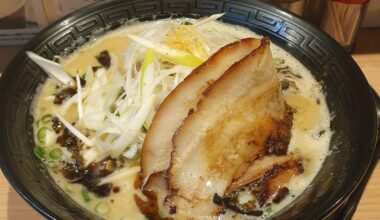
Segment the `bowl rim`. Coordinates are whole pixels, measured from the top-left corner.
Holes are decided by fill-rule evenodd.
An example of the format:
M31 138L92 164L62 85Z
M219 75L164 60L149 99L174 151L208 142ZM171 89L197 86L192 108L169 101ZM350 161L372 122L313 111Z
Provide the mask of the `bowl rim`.
M23 47L11 61L7 66L0 80L0 85L3 84L5 73L10 72L11 66L18 66L20 60L25 60L25 51L32 49L41 43L41 37L47 35L52 32L53 27L62 26L66 23L70 23L87 14L98 10L104 7L108 7L114 4L125 2L124 0L108 0L94 3L74 11L66 15L52 23L42 30L27 43ZM373 131L371 145L375 146L372 150L368 160L363 168L362 175L356 179L351 183L350 187L346 187L332 205L318 214L317 219L326 217L334 211L340 208L343 201L347 200L360 185L364 180L366 175L370 175L371 165L376 158L375 155L377 151L376 146L378 133L380 132L376 125L377 121L373 120ZM317 32L322 42L327 41L331 43L336 51L339 55L347 56L349 62L355 66L356 70L361 76L368 87L370 92L370 87L367 80L358 65L336 41L332 37L320 30L315 26L304 21L294 14L264 2L254 2L260 8L273 8L283 16L295 23L305 26L305 29L311 29L311 32ZM0 154L0 167L4 175L15 190L20 196L36 210L45 217L49 219L59 219L60 217L48 207L39 202L34 196L32 196L26 188L12 176L12 173L9 169L7 164L2 160L2 156ZM252 3L250 0L238 0L239 3L247 4ZM202 15L209 13L198 13ZM141 2L139 1L130 1L133 2ZM211 2L215 0L207 0ZM177 12L173 12L174 15Z

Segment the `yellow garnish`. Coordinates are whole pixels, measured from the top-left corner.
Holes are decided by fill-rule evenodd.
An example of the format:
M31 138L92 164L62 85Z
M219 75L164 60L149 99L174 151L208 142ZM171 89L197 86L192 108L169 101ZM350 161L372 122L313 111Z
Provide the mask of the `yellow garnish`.
M127 34L128 37L134 41L144 46L152 49L163 58L168 61L172 62L172 63L186 66L195 67L196 67L203 63L203 60L200 59L194 55L188 52L184 51L174 48L172 48L166 45L155 42L149 40L135 35L129 34Z
M204 61L208 58L207 46L205 40L203 39L192 25L181 25L177 26L175 26L172 30L168 32L166 44L171 48L173 48L190 53L194 55L200 59Z
M187 66L196 68L194 67L196 67L203 63L203 61L197 57L189 53L187 53L182 55L176 56L172 56L162 55L163 60L166 60L172 63Z

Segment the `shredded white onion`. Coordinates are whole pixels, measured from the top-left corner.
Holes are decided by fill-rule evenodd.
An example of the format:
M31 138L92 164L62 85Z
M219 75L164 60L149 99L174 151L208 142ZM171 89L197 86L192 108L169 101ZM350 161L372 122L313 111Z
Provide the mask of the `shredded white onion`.
M97 158L99 154L97 150L95 148L91 148L87 150L84 150L83 154L82 152L82 156L85 162L84 165L87 166L91 163L95 161Z
M155 99L155 95L151 95L148 99L141 107L137 113L134 117L134 119L128 124L123 132L111 149L111 156L115 157L121 154L131 143L136 137L140 131L149 113L153 108L153 106Z
M82 89L79 75L76 75L77 92L77 103L78 115L79 119L82 119L83 115L82 102Z
M66 85L68 85L72 83L72 79L66 74L60 64L54 62L46 59L30 51L27 51L26 53L28 57L34 61L37 64L50 76L55 79L58 83Z
M198 27L207 23L211 21L217 20L217 19L221 17L226 13L218 13L220 14L215 14L210 16L206 18L201 20L193 25L195 26L193 27Z
M117 172L110 175L104 178L99 181L98 185L102 185L108 183L109 183L120 180L127 177L132 175L136 175L141 170L140 166L135 166L133 167L126 167L121 169Z
M188 55L184 52L173 48L171 48L165 45L151 41L142 37L136 36L138 35L127 34L128 37L134 41L148 48L154 49L157 53L159 53L163 55L175 57L183 56Z
M138 143L134 143L136 144L132 144L123 154L123 156L129 159L130 159L134 158L137 153L138 149Z

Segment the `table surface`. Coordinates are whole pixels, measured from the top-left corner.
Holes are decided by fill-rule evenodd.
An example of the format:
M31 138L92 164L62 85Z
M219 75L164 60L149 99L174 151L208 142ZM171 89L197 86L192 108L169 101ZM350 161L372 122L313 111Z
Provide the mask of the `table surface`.
M355 51L352 56L361 68L365 75L370 85L380 94L380 43L378 43L378 39L380 39L380 30L364 30L359 34ZM24 201L10 185L1 172L0 173L0 220L26 220L24 219L34 220L45 219L40 215ZM356 220L380 220L380 164L378 164L375 169L367 185L353 219ZM11 47L0 47L0 71L3 71L5 66L13 56L20 48L20 46L15 46Z

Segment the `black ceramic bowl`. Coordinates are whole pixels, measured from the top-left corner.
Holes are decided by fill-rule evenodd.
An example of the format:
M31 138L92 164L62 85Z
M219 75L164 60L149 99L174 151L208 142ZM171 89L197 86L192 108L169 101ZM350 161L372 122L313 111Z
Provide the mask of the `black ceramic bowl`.
M89 40L92 35L105 33L122 25L126 20L134 18L145 20L177 16L199 17L222 12L226 13L222 20L228 23L244 26L260 34L269 36L271 40L292 54L311 70L316 79L323 82L329 108L332 113L331 127L334 132L330 148L334 151L326 160L321 170L309 188L290 205L276 215L280 219L310 219L333 218L337 216L337 210L343 210L338 218L342 219L350 215L354 209L342 208L356 194L360 196L361 184L365 184L376 162L379 116L376 109L376 98L358 66L346 52L330 37L294 16L279 9L254 0L241 0L237 1L227 0L220 1L204 0L156 0L144 1L140 0L130 1L117 0L115 1L105 1L79 10L55 22L29 42L10 64L2 76L0 84L0 102L3 106L0 110L0 161L3 172L13 186L27 202L49 219L96 219L97 217L79 206L56 186L36 157L32 153L33 140L32 135L32 119L29 110L37 86L47 78L46 74L25 56L25 51L30 50L50 59L56 54L69 53Z

